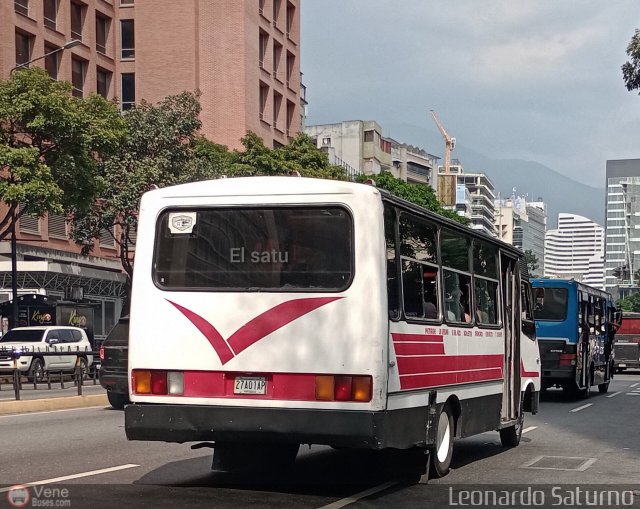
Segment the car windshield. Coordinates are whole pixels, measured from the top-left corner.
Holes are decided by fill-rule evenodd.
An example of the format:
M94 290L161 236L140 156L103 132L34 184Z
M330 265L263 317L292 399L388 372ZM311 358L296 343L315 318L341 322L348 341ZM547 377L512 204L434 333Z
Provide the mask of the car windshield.
M43 335L43 330L22 330L14 329L9 331L0 339L0 343L21 342L27 343L30 342L41 342Z

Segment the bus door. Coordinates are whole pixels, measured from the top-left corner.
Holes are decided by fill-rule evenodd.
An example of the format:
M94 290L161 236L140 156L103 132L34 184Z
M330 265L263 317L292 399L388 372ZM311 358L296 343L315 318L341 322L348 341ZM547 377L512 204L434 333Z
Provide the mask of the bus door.
M589 373L589 366L590 320L590 313L589 298L584 292L578 292L579 303L578 303L580 311L579 316L577 349L578 359L576 367L576 381L580 388L585 387L588 381L587 377Z
M518 417L520 410L520 346L519 342L520 332L520 307L519 303L520 295L519 271L516 259L502 253L501 258L502 284L502 291L504 302L503 328L504 332L504 376L503 389L502 420L512 420Z

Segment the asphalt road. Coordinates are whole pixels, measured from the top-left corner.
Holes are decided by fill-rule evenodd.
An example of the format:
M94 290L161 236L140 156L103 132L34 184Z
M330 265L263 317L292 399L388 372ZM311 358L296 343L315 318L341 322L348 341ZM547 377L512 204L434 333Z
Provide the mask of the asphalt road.
M630 489L640 487L640 373L616 375L607 394L599 394L596 389L587 400L566 399L561 391L550 390L544 395L539 415L527 417L522 441L519 447L511 449L502 448L497 433L488 433L456 442L451 474L442 479L433 479L427 484L417 484L414 475L395 475L410 458L381 456L367 451L338 451L323 447L301 448L293 471L230 475L211 472L211 449L190 450L189 445L156 443L126 442L123 413L107 408L91 408L0 417L0 474L3 485L30 483L38 485L29 489L31 499L51 500L59 507L129 507L304 508L376 507L418 508L462 505L459 493L482 486L486 490L548 489L554 486L590 486L595 489L628 494ZM555 499L545 498L546 506L570 506L563 490ZM6 503L13 494L5 487L0 495L0 507L11 507ZM640 507L640 496L635 496L634 507Z

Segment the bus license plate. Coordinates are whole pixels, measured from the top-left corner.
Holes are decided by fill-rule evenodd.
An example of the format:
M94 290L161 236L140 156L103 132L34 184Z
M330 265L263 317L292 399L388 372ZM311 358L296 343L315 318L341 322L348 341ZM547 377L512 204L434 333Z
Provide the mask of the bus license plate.
M266 393L266 377L236 377L234 384L234 394L253 394L262 395Z

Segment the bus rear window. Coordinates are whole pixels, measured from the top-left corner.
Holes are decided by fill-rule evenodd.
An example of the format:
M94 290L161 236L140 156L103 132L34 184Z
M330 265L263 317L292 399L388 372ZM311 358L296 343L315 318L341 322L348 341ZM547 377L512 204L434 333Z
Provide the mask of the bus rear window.
M349 285L352 277L353 241L353 224L350 214L342 207L275 207L271 208L229 208L177 210L166 210L160 216L157 225L154 259L154 280L159 287L170 289L217 290L287 291L306 290L341 291Z
M534 315L535 320L560 321L566 319L567 309L567 299L568 293L566 288L543 288L539 287L534 289L535 300Z

